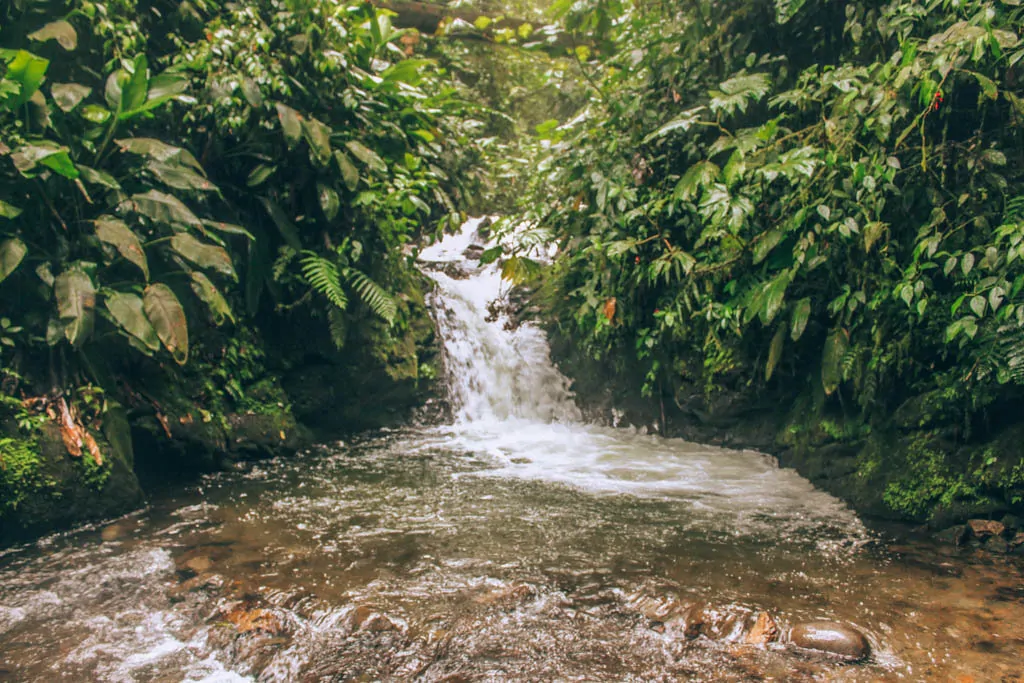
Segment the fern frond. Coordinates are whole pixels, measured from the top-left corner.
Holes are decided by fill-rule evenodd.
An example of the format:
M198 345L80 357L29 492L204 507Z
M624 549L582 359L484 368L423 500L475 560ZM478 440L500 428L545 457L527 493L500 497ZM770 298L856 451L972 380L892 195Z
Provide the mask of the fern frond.
M348 299L342 287L340 274L336 264L312 252L304 252L304 256L300 262L303 276L314 290L324 296L336 307L343 310L347 307Z
M332 342L338 350L342 350L345 346L347 335L347 325L342 310L336 306L332 306L328 311L328 327Z
M393 324L397 313L397 306L394 300L388 293L365 274L355 269L349 268L345 274L350 284L366 305L378 316L390 324Z

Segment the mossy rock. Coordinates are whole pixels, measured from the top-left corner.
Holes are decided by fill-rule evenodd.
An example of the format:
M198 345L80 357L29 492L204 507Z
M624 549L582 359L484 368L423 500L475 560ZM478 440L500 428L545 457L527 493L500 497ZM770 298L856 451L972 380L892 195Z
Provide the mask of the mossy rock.
M312 444L313 440L309 429L299 424L290 413L282 411L278 413L264 414L236 414L228 416L229 431L228 446L233 456L242 459L256 459L290 455Z
M83 523L117 516L137 508L144 503L144 495L132 466L132 442L123 408L113 403L105 416L104 433L93 433L103 457L103 465L96 465L89 453L75 459L67 453L57 424L49 422L43 425L30 442L38 459L23 495L14 508L5 510L0 519L0 544L5 545Z

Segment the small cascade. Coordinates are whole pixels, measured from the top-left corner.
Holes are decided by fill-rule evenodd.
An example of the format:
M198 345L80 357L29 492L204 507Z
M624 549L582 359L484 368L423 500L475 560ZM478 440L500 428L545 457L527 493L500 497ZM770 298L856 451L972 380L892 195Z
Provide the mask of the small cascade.
M507 313L492 304L508 294L509 285L501 279L498 263L479 266L480 247L488 243L478 233L484 219L470 219L460 232L423 251L420 257L426 271L438 284L433 303L444 348L448 389L458 423L481 422L517 419L539 422L577 422L582 418L569 389L569 382L551 362L549 347L544 333L533 324L511 325Z

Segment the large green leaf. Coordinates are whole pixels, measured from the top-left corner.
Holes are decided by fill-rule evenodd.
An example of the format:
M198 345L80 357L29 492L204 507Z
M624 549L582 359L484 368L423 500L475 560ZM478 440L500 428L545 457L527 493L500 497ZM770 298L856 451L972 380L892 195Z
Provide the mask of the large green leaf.
M21 214L23 210L0 199L0 217L11 219L17 218Z
M127 204L131 210L156 222L169 225L182 225L202 229L202 221L183 203L174 196L155 190L151 190L143 194L133 195Z
M22 145L11 153L11 158L16 168L24 175L31 177L38 166L48 168L70 179L78 178L79 172L71 160L66 147L62 147L50 141L41 141L41 142Z
M49 23L33 33L28 34L28 38L35 41L44 42L51 40L56 40L61 47L67 51L74 50L77 46L78 37L74 27L68 22L64 20L58 20Z
M205 274L196 271L191 273L192 283L192 288L198 297L207 304L213 320L216 325L222 324L225 319L235 322L229 305L221 293Z
M233 278L237 277L229 254L221 247L202 242L188 233L177 233L171 239L171 247L187 260L202 268L209 268Z
M769 354L765 370L765 380L770 380L781 357L784 346L787 329L787 325L784 320L778 327L770 345Z
M19 94L8 101L11 108L16 108L26 103L38 90L44 79L49 65L49 61L24 50L0 50L0 58L7 63L7 70L4 79L18 84L20 88Z
M78 346L90 336L94 326L96 290L91 278L81 269L73 267L60 274L54 281L54 293L57 303L59 317L64 329L64 335L73 346Z
M304 135L316 160L320 166L325 166L330 162L332 155L330 142L331 128L314 118L310 117L302 121L302 127Z
M153 160L148 163L147 168L162 184L175 189L208 192L219 192L219 188L203 176L189 168L175 163L167 163Z
M345 143L349 151L372 170L378 172L383 173L387 171L387 166L383 159L373 151L361 143L353 140Z
M303 117L297 111L286 105L279 103L275 105L278 116L289 148L293 147L298 143L302 136L303 130Z
M795 304L792 311L791 328L791 337L793 341L797 341L802 335L807 325L811 309L811 302L810 298L803 298Z
M764 293L762 300L763 304L759 314L762 323L766 325L770 324L780 310L785 299L785 293L787 288L790 283L792 276L789 271L784 271L778 275L770 282L765 286Z
M78 165L78 169L80 173L80 177L84 182L114 190L121 190L120 184L108 173L82 165Z
M347 154L340 150L335 151L335 158L346 187L353 192L357 190L360 177L359 171L350 159Z
M277 167L275 166L264 164L259 164L249 175L245 184L250 187L256 187L264 183L275 171Z
M158 336L177 363L182 364L187 362L189 348L187 322L183 308L172 290L162 283L154 283L146 288L143 297L144 311L154 327Z
M19 238L9 238L0 243L0 282L6 279L21 263L28 251L26 246Z
M85 98L91 93L92 89L88 87L78 84L55 83L50 88L52 97L58 108L65 113L72 111Z
M318 196L321 208L328 221L333 221L338 214L340 206L340 201L337 192L332 188L322 183L317 183Z
M146 315L142 299L135 294L116 292L108 292L104 298L104 304L108 311L121 328L153 352L160 349L160 342L155 329Z
M140 240L130 228L121 220L113 217L105 216L95 221L96 235L102 241L113 246L123 258L139 267L148 282L149 276L148 261Z
M821 376L823 387L827 395L833 393L838 387L842 380L842 365L849 343L849 334L845 329L836 328L827 337L822 353Z
M151 138L127 138L114 140L123 152L147 157L158 162L174 163L191 167L199 173L205 175L205 171L193 155L185 149L167 144L159 140Z
M119 118L127 118L144 104L145 104L148 92L148 62L145 55L140 55L134 60L130 74L123 84L120 106Z

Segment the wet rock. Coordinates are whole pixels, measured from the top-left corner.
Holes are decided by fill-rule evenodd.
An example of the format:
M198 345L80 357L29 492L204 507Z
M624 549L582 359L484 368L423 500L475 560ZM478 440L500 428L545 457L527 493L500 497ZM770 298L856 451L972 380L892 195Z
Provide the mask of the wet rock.
M220 575L207 572L193 577L171 588L168 592L169 599L173 602L179 602L185 599L189 593L204 591L213 591L222 588L226 583L224 578Z
M837 656L849 661L858 661L867 657L870 653L870 645L866 637L859 631L849 626L834 622L819 621L800 623L793 627L789 634L789 642L799 648L816 651Z
M1002 518L1001 522L1009 533L1024 531L1024 520L1017 516L1012 514L1007 514Z
M998 554L1004 554L1008 552L1009 547L1005 539L1000 536L990 536L982 542L982 548L987 551Z
M479 260L484 252L486 247L478 244L471 244L464 250L462 255L466 258L472 260Z
M181 568L190 570L198 575L208 571L212 566L212 562L209 557L201 556L198 556L187 559L182 563Z
M536 595L536 588L527 584L517 584L479 595L474 598L474 602L484 605L493 605L505 608L509 608L530 597Z
M960 547L966 544L970 537L970 528L966 525L957 525L946 529L934 535L937 540L955 545L955 546Z
M1000 522L991 520L971 519L967 523L974 537L983 541L991 536L1001 536L1005 530L1005 526Z
M282 620L275 614L265 609L259 608L249 609L242 606L229 611L224 615L224 619L235 626L239 633L262 632L277 635L283 630Z
M350 622L353 629L377 633L389 631L399 631L403 630L401 625L390 617L380 612L369 606L364 605L360 605L353 610L350 617Z
M744 639L745 644L758 645L765 645L776 640L779 634L779 628L771 615L766 612L760 612L753 626Z
M1019 532L1011 538L1008 543L1008 552L1017 555L1024 555L1024 532Z

